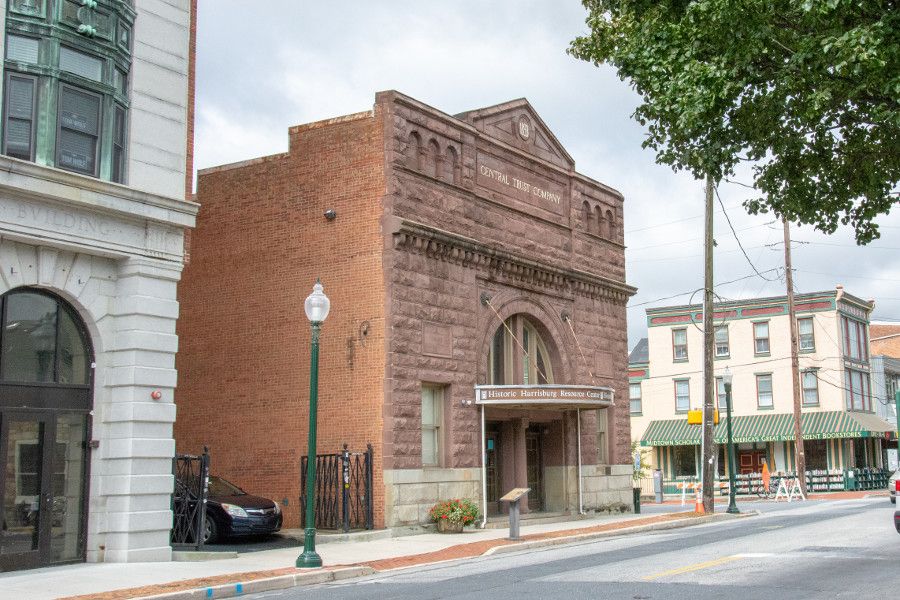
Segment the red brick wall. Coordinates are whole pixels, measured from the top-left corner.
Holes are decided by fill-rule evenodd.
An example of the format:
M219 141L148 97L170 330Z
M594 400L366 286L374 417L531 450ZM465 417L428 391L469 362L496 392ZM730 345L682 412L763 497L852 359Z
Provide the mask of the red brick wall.
M384 295L380 222L384 186L381 120L371 112L290 129L290 152L202 172L198 180L199 219L191 241L191 259L179 288L180 302L176 439L178 451L196 453L210 446L212 473L222 475L255 494L287 500L285 527L298 527L299 464L307 443L310 329L302 304L319 276L331 301L331 313L322 328L319 377L318 452L338 452L344 442L353 450L364 450L368 442L375 446L375 526L382 527L383 485L380 470L384 359ZM328 208L337 211L337 219L329 221L322 215Z

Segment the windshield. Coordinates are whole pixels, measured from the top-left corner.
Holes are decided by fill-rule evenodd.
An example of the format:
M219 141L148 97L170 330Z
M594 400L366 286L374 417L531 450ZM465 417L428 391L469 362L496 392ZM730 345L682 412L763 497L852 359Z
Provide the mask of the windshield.
M213 476L209 476L209 496L230 496L247 495L244 491L235 485L219 477Z

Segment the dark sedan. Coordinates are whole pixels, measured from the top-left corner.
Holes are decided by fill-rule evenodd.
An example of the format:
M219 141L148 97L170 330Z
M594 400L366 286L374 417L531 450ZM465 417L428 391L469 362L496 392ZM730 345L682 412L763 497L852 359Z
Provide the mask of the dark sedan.
M209 490L206 517L205 543L213 543L222 538L253 535L270 534L280 530L282 523L281 509L278 503L269 499L251 495L223 478L211 476L209 480Z

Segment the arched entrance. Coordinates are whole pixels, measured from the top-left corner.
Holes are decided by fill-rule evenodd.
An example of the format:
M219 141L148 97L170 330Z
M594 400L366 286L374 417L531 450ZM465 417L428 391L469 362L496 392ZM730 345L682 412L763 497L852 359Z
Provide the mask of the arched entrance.
M0 517L0 571L83 560L85 552L87 437L92 399L92 348L86 328L72 307L56 296L39 289L21 288L0 296Z
M532 490L523 505L523 512L543 510L547 508L547 496L545 492L545 470L551 457L546 452L547 439L560 423L560 416L555 414L534 415L517 411L512 412L494 411L486 423L485 438L485 469L487 505L492 514L504 510L497 500L507 491L516 486L526 486ZM490 385L545 385L554 383L554 362L558 362L558 355L549 337L541 334L542 324L525 314L515 314L504 320L493 335L488 353L487 380Z

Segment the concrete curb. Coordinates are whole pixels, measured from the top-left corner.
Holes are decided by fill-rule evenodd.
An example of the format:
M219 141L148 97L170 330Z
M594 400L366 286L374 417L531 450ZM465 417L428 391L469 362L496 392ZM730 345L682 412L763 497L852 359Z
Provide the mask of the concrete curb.
M323 571L316 571L284 575L273 577L197 588L148 596L139 596L143 600L190 600L230 598L253 593L285 589L301 586L312 585L376 574L376 570L368 566L355 566ZM482 556L487 556L518 551L562 545L582 541L653 531L681 528L717 522L750 517L760 515L759 510L733 515L721 513L699 517L693 517L607 531L569 535L557 538L529 541L511 545L497 546L486 551ZM460 560L450 559L415 566L422 566ZM399 567L403 569L412 567Z
M482 556L486 556L567 544L580 541L587 541L636 533L682 528L709 523L745 518L760 515L759 511L751 511L733 515L721 513L699 517L694 517L631 527L614 530L571 535L557 538L521 542L517 544L497 546L486 551Z
M144 600L194 600L214 598L231 598L247 594L286 589L301 586L312 585L375 574L375 570L366 566L358 566L331 570L292 574L261 579L256 579L243 582L236 582L148 596L140 596Z

